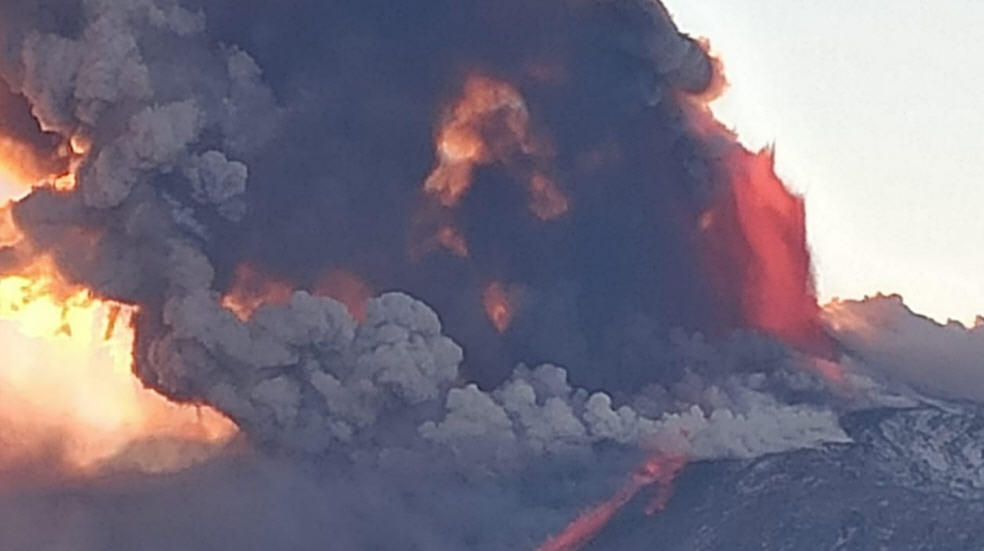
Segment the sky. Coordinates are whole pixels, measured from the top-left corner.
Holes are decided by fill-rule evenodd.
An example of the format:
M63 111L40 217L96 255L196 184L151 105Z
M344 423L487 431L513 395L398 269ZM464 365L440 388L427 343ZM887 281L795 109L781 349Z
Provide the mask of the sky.
M910 308L943 322L949 318L969 322L984 311L984 141L984 62L980 57L980 29L984 27L984 2L975 0L663 0L684 32L710 38L713 50L723 59L731 88L714 106L718 117L737 130L744 143L755 148L775 143L779 175L806 198L809 233L821 299L863 297L877 292L902 294Z

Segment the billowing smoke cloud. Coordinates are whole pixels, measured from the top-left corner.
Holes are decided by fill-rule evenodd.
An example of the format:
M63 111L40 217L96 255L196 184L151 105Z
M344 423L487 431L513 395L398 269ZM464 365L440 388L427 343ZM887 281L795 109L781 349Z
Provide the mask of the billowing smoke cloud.
M825 315L832 332L850 355L888 381L908 385L923 393L950 399L984 401L984 333L979 324L969 328L957 322L942 324L908 310L898 295L888 296L880 295L860 301L837 301L827 306Z
M43 129L82 160L73 190L42 186L15 205L12 215L25 238L0 251L0 266L8 272L40 254L50 255L67 278L104 298L136 306L135 372L142 382L172 399L212 405L233 418L254 444L274 455L261 476L319 488L287 496L281 486L255 488L257 497L348 519L350 506L374 521L301 536L353 548L508 549L534 544L602 491L614 474L652 451L692 459L747 457L846 439L810 359L765 335L731 330L776 328L748 312L770 299L761 287L744 297L741 287L759 274L787 273L759 267L749 220L737 221L734 188L753 176L730 177L733 161L748 154L722 129L701 119L698 97L715 83L714 65L699 43L678 32L661 5L647 0L576 2L514 0L422 3L229 0L6 0L0 4L1 77ZM795 280L777 294L807 330L815 330L803 235L774 241L791 255ZM169 508L189 486L215 487L219 504L243 499L220 461L157 491L153 507ZM531 500L522 490L531 477L562 479L574 471L586 479L585 490ZM728 269L742 271L731 284L707 269L706 235L729 235ZM93 530L88 513L117 527L119 503L148 496L105 494L90 499L106 511L80 512L82 530ZM414 510L435 511L422 529L375 533L382 518L410 527ZM247 307L234 304L244 272L259 278L259 300ZM127 532L113 529L118 541L89 533L90 549L127 545ZM461 510L483 521L471 533L455 508L465 493L477 501ZM515 537L493 533L504 525L490 520L505 510L516 523ZM13 496L42 511L61 496ZM790 215L765 231L794 223L802 205L791 198ZM240 536L238 549L260 548L265 539ZM780 184L767 192L789 199ZM367 288L383 293L366 302Z

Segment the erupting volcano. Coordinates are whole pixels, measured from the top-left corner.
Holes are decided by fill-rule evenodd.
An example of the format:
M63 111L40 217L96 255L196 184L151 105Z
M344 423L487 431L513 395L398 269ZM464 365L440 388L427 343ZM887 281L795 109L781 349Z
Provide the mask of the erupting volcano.
M0 469L55 458L87 476L106 525L123 526L114 499L150 500L187 492L238 505L226 531L246 550L289 541L287 548L576 550L590 544L615 516L652 491L649 515L667 508L674 479L692 461L752 457L849 440L837 421L850 379L814 295L803 202L776 176L772 151L750 152L707 109L724 78L704 43L679 32L660 3L651 0L363 2L232 0L7 0L0 3L0 156L0 173L15 200L0 212L0 445ZM133 478L139 488L102 493L100 477L136 465L139 472L180 471L173 479ZM214 537L176 524L161 540L203 550ZM270 498L276 511L242 510L252 491ZM123 548L130 532L120 529L90 548ZM291 531L263 530L286 511ZM340 519L330 540L317 517ZM226 446L241 431L242 451Z

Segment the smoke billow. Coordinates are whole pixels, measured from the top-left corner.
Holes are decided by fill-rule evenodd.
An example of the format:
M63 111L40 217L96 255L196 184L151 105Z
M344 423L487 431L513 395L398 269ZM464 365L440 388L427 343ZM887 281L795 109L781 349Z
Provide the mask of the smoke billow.
M159 540L204 549L215 536L186 531L190 513L170 511L210 488L216 508L257 498L305 511L298 517L247 510L216 525L217 534L252 526L222 544L239 549L264 548L280 534L298 550L329 540L341 548L510 549L535 545L649 452L688 458L748 457L845 439L815 359L774 340L775 335L810 353L829 344L819 331L802 226L802 207L763 164L706 116L700 101L721 75L701 44L678 31L660 4L649 1L350 2L230 0L4 0L0 5L1 75L15 102L34 116L6 131L39 157L79 162L72 185L38 187L11 210L22 239L0 250L0 267L11 273L38 254L52 258L65 278L105 299L135 306L135 373L143 383L174 400L211 405L231 417L270 458L219 461L166 481L133 480L136 489L79 488L70 501L76 509L83 550L133 546L127 521L146 526L158 515L118 515L126 503L147 503L180 537L154 531ZM14 493L0 508L48 513L64 489ZM282 521L297 529L250 536ZM578 491L550 488L575 480L589 480ZM394 529L377 531L382 518ZM501 513L517 523L493 521Z
M847 352L886 382L906 385L923 393L947 399L981 401L984 397L984 371L980 368L984 341L981 322L969 328L955 321L942 324L914 313L905 306L901 297L879 295L860 301L837 301L825 307L825 316L830 329Z

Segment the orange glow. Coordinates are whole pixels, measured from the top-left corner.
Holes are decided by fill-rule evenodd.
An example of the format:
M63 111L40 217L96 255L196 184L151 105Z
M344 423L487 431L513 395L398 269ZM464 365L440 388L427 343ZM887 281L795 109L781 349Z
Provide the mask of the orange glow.
M715 72L710 88L703 93L685 98L691 127L705 137L731 140L731 146L722 146L721 165L729 184L729 193L720 194L715 204L695 221L706 249L707 263L721 299L737 301L745 325L771 334L802 351L825 358L832 357L833 343L820 324L820 310L814 290L810 253L808 249L803 199L789 191L775 171L774 153L770 148L754 153L741 146L734 134L715 119L707 103L719 96L727 85L720 62L714 59ZM830 382L838 384L844 379L839 366L829 362L816 370Z
M772 334L803 351L817 355L809 365L833 387L843 389L846 382L843 366L826 358L832 357L833 343L820 324L820 310L815 294L806 237L805 210L802 198L792 194L775 173L773 151L767 150L753 154L741 148L735 151L729 163L738 223L751 253L751 259L743 286L743 310L751 326Z
M707 266L721 301L725 303L736 300L743 324L773 335L799 350L815 356L812 369L835 387L843 388L845 377L842 366L832 361L834 344L823 328L814 287L810 253L807 242L804 203L802 198L790 192L775 171L774 151L770 148L754 153L743 148L735 134L714 117L709 104L723 93L728 86L721 61L711 53L710 43L702 39L701 44L712 60L713 76L706 92L681 96L688 115L688 122L694 131L707 139L729 141L730 145L721 144L720 161L729 185L728 193L721 193L713 206L698 217L695 224L700 231Z
M234 423L211 408L177 404L144 387L133 374L132 353L135 336L131 321L137 310L133 307L94 298L88 290L71 285L61 277L52 258L32 253L13 217L13 203L3 201L22 198L35 187L47 185L66 192L75 188L76 173L92 144L84 136L76 136L64 143L53 158L45 159L29 146L0 134L0 247L20 247L18 267L0 275L0 454L0 470L17 469L30 465L42 465L51 474L89 475L104 469L134 469L145 472L175 471L205 459L224 447L238 431ZM85 246L93 236L81 231L77 236Z
M505 288L500 282L496 281L488 285L484 291L482 297L484 308L488 318L499 333L504 333L511 324L514 313L510 298Z
M22 239L22 235L14 222L12 209L13 203L9 202L0 206L0 248L13 246Z
M773 152L767 150L754 155L740 148L735 152L729 161L739 225L753 257L744 292L745 311L754 326L772 333L792 343L801 345L811 342L819 328L818 320L819 309L812 286L812 277L805 233L805 209L802 199L790 193L775 173Z
M552 180L541 174L535 174L531 180L530 185L531 203L530 208L534 214L543 220L552 220L557 218L566 213L569 207L569 199L560 191Z
M445 208L455 206L471 186L471 172L475 165L490 162L493 153L486 143L482 126L486 119L496 115L502 115L505 127L515 134L510 138L521 142L527 139L529 121L525 105L519 93L509 84L479 75L473 75L466 80L462 96L446 116L437 139L438 165L425 183L425 192L435 196Z
M30 147L8 137L0 135L0 181L13 188L13 192L20 195L28 192L32 186L43 181L50 176L44 164L34 153Z
M448 225L441 227L438 231L436 239L441 246L456 256L466 259L469 255L468 245L466 239L456 227Z
M354 318L362 323L367 320L367 305L369 300L373 295L373 291L365 281L353 273L343 270L331 270L320 279L313 289L314 295L330 297L344 304Z
M444 115L436 140L438 162L424 183L424 191L446 209L456 207L471 187L474 167L496 162L512 168L517 157L525 157L541 163L551 156L550 148L533 134L528 110L520 93L509 83L474 73L466 79L461 96ZM530 195L530 210L543 220L554 219L567 211L568 200L553 181L539 171L531 175L520 175L521 179L527 182Z
M0 278L0 347L4 352L4 361L0 368L0 469L41 456L54 457L67 472L87 473L106 465L125 466L148 472L175 471L203 458L209 450L217 450L238 431L224 416L208 408L175 404L141 385L132 372L133 331L129 322L135 308L94 300L86 290L71 290L54 275L48 262L40 261L31 269L32 277L10 276ZM140 447L155 444L156 453L140 453ZM197 452L161 454L162 449L180 449Z
M815 371L836 387L845 384L841 365L827 360L833 356L833 344L820 323L820 310L815 294L805 227L805 209L802 198L792 194L775 173L773 152L768 150L752 153L736 145L724 160L732 192L701 217L698 223L712 250L710 262L721 293L738 299L744 324L771 334L802 351L818 357L812 364ZM721 226L715 225L720 217L732 222Z
M835 334L842 333L849 333L860 336L866 339L872 339L876 337L877 331L872 325L871 320L861 315L855 310L849 307L848 303L836 298L823 306L823 319L825 323ZM886 296L878 292L874 298L882 298ZM901 301L901 295L886 295L892 297L896 297Z
M560 533L544 542L536 551L576 551L592 541L605 527L619 510L635 497L641 489L651 485L657 485L657 495L653 502L646 508L646 514L651 515L662 511L672 492L672 483L678 473L686 464L686 458L671 456L654 456L638 469L626 483L608 500L582 513Z
M34 187L47 185L63 191L69 191L75 188L77 180L77 173L91 145L88 140L80 136L74 137L61 147L56 158L46 159L39 156L30 146L0 134L0 189L0 193L16 199L25 195Z
M243 321L250 319L257 309L264 305L271 304L283 305L287 303L293 293L292 285L271 278L261 273L249 265L244 263L236 268L232 284L221 300L221 304Z

